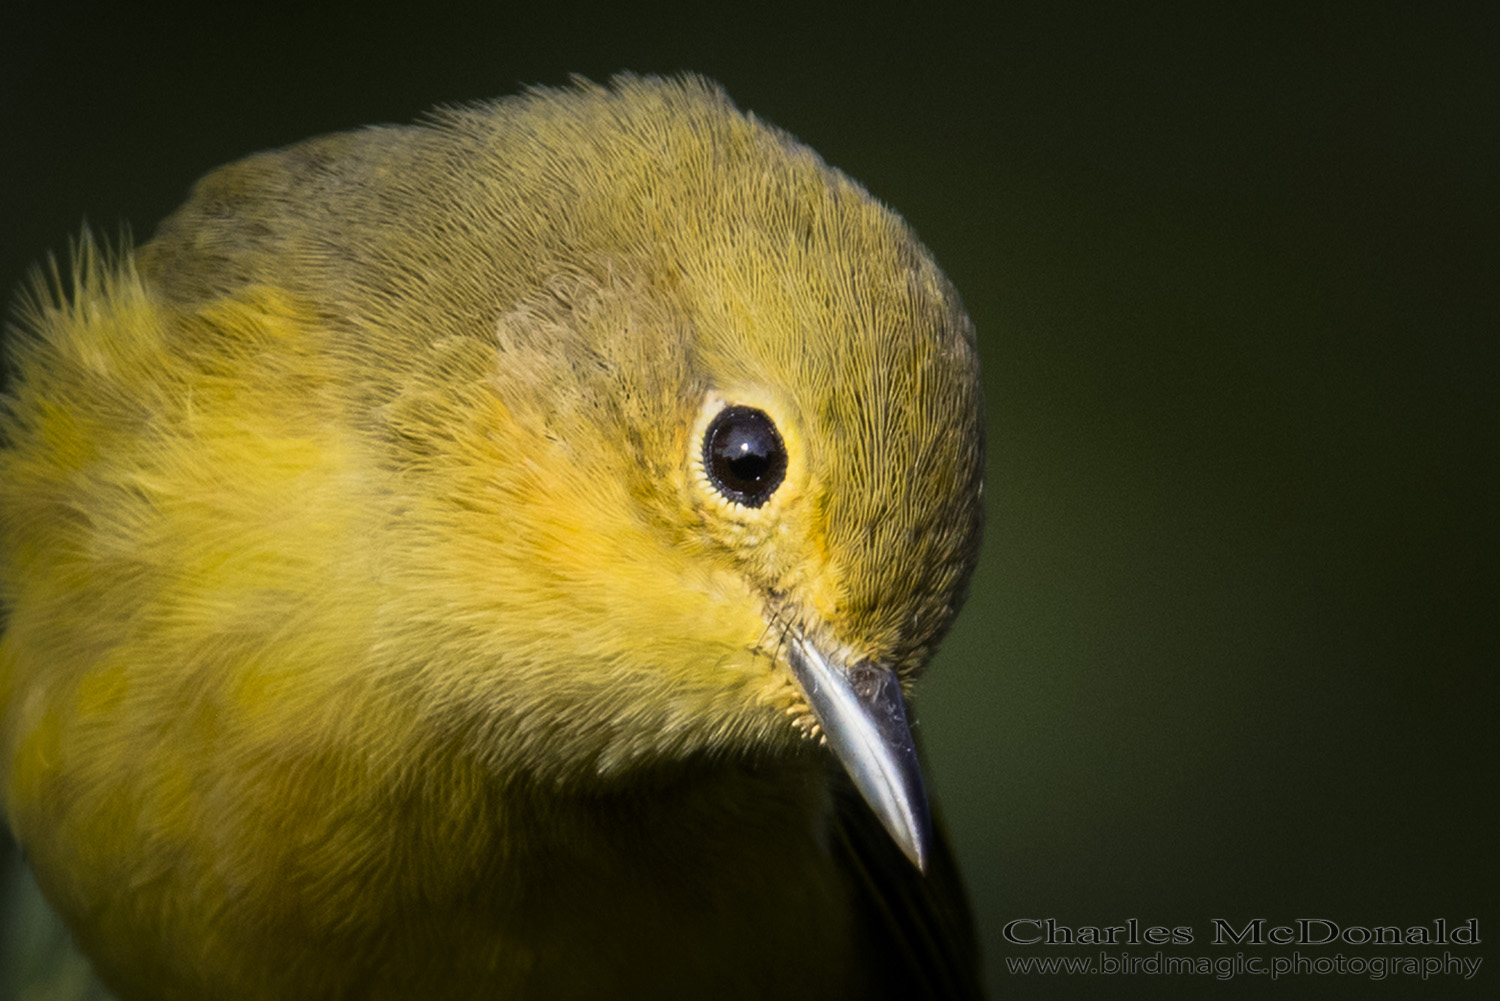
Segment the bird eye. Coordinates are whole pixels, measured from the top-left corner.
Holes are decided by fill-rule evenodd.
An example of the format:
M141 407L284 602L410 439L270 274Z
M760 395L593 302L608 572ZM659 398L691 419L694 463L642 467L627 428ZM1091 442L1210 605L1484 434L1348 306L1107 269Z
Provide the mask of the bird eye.
M703 462L710 479L725 498L748 507L760 507L768 500L785 478L787 455L783 441L773 421L761 410L743 406L728 406L714 417L706 431L703 444Z

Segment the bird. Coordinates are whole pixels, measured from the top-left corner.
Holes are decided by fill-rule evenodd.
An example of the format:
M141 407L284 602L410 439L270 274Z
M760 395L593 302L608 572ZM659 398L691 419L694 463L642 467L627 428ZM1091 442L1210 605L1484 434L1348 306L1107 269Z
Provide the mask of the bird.
M974 997L981 993L978 951L960 872L925 792L909 697L965 599L983 532L984 417L976 332L957 291L901 217L788 133L746 111L707 77L623 74L437 109L413 124L365 127L262 152L209 172L145 243L109 245L85 232L67 263L38 271L7 334L11 378L0 402L0 772L6 817L37 882L108 989L123 999Z

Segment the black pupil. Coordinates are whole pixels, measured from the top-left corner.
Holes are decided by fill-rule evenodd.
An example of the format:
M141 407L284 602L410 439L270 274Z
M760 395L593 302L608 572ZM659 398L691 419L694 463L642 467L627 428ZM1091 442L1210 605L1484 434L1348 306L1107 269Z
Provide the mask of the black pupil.
M759 507L767 501L784 479L787 462L785 447L773 421L762 410L741 406L730 406L721 411L710 423L704 439L704 464L712 481L727 499L751 507Z

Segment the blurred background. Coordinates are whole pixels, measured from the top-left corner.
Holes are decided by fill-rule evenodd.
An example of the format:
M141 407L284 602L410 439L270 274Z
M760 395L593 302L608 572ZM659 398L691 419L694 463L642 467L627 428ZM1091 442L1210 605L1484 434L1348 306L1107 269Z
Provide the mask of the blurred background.
M1477 977L1392 975L1387 996L1495 996L1500 919L1494 858L1496 775L1496 311L1500 43L1479 7L1225 8L1015 4L854 8L597 5L322 5L289 17L244 4L168 16L131 5L7 3L1 16L0 285L13 289L34 261L65 250L82 223L144 239L206 169L258 149L584 73L698 71L719 79L740 105L792 131L907 217L961 290L980 331L989 409L988 537L969 605L919 692L918 712L935 785L969 882L996 997L1370 996L1370 975L1072 975L1021 971L1028 958L1098 957L1099 948L1010 943L1002 932L1014 919L1053 919L1062 926L1189 926L1192 944L1102 950L1212 958L1454 956L1485 959ZM1481 945L1295 946L1213 944L1213 919L1232 923L1320 918L1356 927L1478 923Z

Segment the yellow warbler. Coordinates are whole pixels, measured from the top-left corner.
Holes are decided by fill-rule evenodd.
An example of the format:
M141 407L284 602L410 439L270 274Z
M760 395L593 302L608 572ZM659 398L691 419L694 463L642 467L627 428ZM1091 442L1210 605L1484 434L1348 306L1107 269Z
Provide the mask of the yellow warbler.
M39 883L107 984L123 997L208 999L966 996L979 983L966 906L940 833L931 829L904 696L956 613L976 556L981 520L982 418L974 333L955 292L901 219L788 135L740 111L706 80L624 77L436 112L416 126L366 128L259 154L209 173L149 242L114 259L85 238L71 275L21 309L0 430L0 773L9 820Z

